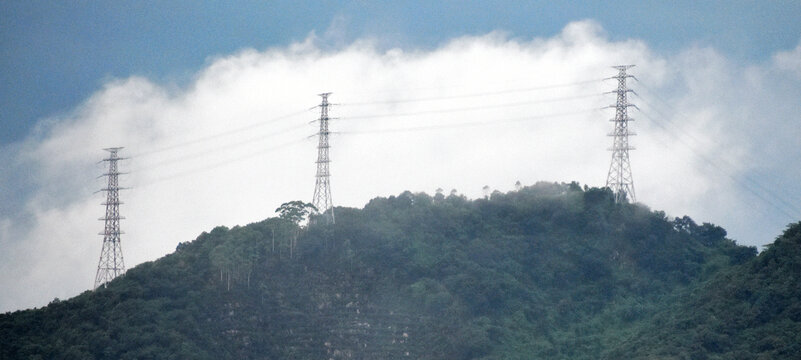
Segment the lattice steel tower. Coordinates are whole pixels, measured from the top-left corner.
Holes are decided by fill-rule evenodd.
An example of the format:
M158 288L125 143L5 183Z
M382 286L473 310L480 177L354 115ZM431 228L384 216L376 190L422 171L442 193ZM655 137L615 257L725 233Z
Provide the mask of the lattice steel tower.
M102 285L105 287L108 282L125 272L120 236L123 232L120 229L120 220L125 218L119 214L119 205L123 203L119 201L119 191L124 189L119 186L118 177L121 174L118 169L118 161L124 159L117 156L121 147L103 149L110 153L109 157L102 161L109 161L109 168L108 173L102 175L108 177L108 182L107 187L100 190L106 192L107 196L106 201L101 204L106 206L105 216L98 219L104 221L105 225L104 231L98 234L104 236L94 287L96 289Z
M629 137L636 134L629 130L629 122L634 120L628 116L628 107L637 107L628 103L627 96L628 93L633 91L627 88L626 79L633 76L627 74L627 70L635 65L622 65L612 67L619 70L618 75L609 79L618 79L618 89L610 93L616 93L617 101L615 106L609 106L616 109L615 119L609 120L615 123L614 131L608 135L614 138L612 147L608 150L612 151L612 158L607 179L606 184L614 193L615 201L619 203L627 200L632 202L636 201L633 179L629 156L629 150L635 150L629 144Z
M328 97L331 93L318 94L323 100L320 105L321 113L319 120L320 126L318 133L319 137L316 182L312 203L317 208L319 213L323 216L326 222L335 223L335 218L331 193L329 163L330 163L329 154L329 121L328 110L329 106Z

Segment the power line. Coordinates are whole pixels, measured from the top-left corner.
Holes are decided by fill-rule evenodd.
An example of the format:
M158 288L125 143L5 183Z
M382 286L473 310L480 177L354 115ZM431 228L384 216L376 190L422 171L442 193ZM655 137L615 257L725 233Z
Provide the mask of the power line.
M757 195L752 187L758 188L762 192L774 199L769 201L761 195L757 196L767 203L774 207L779 208L776 202L780 203L787 208L780 211L791 217L795 217L787 213L786 210L789 209L794 212L801 212L796 206L777 194L769 188L757 181L746 175L742 175L746 182L734 176L732 169L736 167L724 158L718 158L716 162L707 158L698 151L695 146L685 141L683 137L674 135L677 139L689 149L697 156L709 164L723 172L737 184L744 187L755 195ZM674 128L684 136L688 137L698 143L706 142L698 138L693 134L688 132L673 122L663 113L640 95L637 95L641 100L659 115L661 115L663 120ZM646 116L657 125L667 131L674 131L658 123L654 117ZM656 98L656 94L649 90L648 92ZM659 99L667 106L669 106L665 100ZM720 143L712 142L721 147ZM721 166L726 166L730 169L725 169Z
M554 98L534 101L514 102L500 104L462 107L456 108L440 109L401 113L391 113L364 115L346 116L339 118L344 120L367 119L389 117L404 117L420 115L436 114L456 112L495 109L502 108L523 106L537 104L549 103L596 97L603 96L599 93L594 94L589 94L573 96Z
M560 117L585 113L597 110L595 109L577 111L506 119L425 126L409 128L382 129L378 130L335 132L339 134L356 134L402 132L408 132L489 125L519 122L552 117ZM149 171L172 164L202 157L207 155L214 154L236 148L271 137L289 132L306 126L306 124L300 124L282 130L236 142L225 146L211 148L202 151L156 163L132 171L139 173ZM301 139L259 151L241 157L237 157L167 176L158 178L142 185L138 185L138 187L148 186L157 183L223 166L229 163L234 163L242 159L248 159L264 153L298 143L305 139ZM204 137L203 139L212 139L220 136L241 132L244 127L221 134ZM445 109L444 112L473 110L478 107L469 107L471 108ZM415 113L404 113L402 114L394 114L394 116L411 116ZM393 116L393 114L384 114L372 116L376 117L386 117ZM596 94L577 97L582 98L600 95ZM566 99L549 99L544 101L554 101ZM431 113L443 112L443 110L435 110ZM202 140L199 139L191 143L197 143ZM492 108L501 106L490 106Z
M722 166L720 162L705 155L696 149L690 144L685 141L682 137L677 135L658 121L656 118L652 117L645 112L640 111L642 115L650 120L656 125L665 130L686 147L694 155L712 167L716 168L722 174L740 187L787 216L791 218L796 216L772 200L767 198L762 194L747 183L744 182L727 169ZM760 185L758 185L763 192L780 201L786 206L794 212L799 212L791 204L778 197ZM754 180L749 179L752 183L757 184Z
M303 110L287 114L264 121L249 124L238 128L194 139L153 150L139 153L131 156L135 158L139 158L170 150L211 140L230 135L247 131L273 123L282 120L294 117L303 114L308 113L311 109L305 109Z
M596 82L602 79L595 79L570 83L547 85L543 86L514 89L502 90L491 92L474 93L448 96L395 100L383 100L372 102L363 102L340 104L335 105L354 106L378 104L406 103L466 98L523 92L568 87ZM188 146L247 131L273 123L282 120L290 118L309 112L312 109L305 109L264 121L254 123L223 132L170 145L153 150L141 152L131 156L135 158L140 158L171 150ZM520 106L530 104L583 98L585 96L577 96L522 103L503 104L486 108L495 108L507 106ZM431 113L455 111L461 111L456 109L442 110L435 110ZM363 116L355 116L350 119L360 118ZM382 115L370 116L373 117L381 117ZM593 95L585 95L589 97Z
M376 118L387 117L402 117L419 115L481 110L528 105L533 104L554 102L571 100L591 97L601 95L599 94L589 94L583 95L548 99L536 101L521 102L509 103L485 106L476 106L457 108L390 114L359 115L345 118L348 119ZM147 171L156 168L200 157L232 148L240 147L260 140L285 133L297 129L301 128L305 125L299 124L300 125L287 128L261 136L251 138L224 146L220 147L216 147L191 154L155 163L143 168L132 170L135 172ZM152 151L141 153L137 156L144 157L165 151L196 144L253 129L282 119L286 119L292 117L308 112L308 109L272 119L268 121L249 125L228 131L207 136L181 143L176 144Z
M385 129L344 131L334 132L337 134L350 135L373 134L388 133L411 132L435 130L492 125L508 123L522 122L540 119L562 117L589 113L598 111L598 108L593 108L569 112L555 113L542 115L511 118L483 121L479 121L455 123L436 125L431 125L412 127L395 128Z
M367 95L371 95L389 93L396 94L400 92L416 92L434 90L460 89L473 87L477 84L474 82L466 83L445 85L440 83L430 86L404 87L406 88L393 87L391 90L385 89L381 89L359 92L346 92L344 96L354 95L359 97ZM547 84L534 87L527 86L532 82L528 79L521 78L517 78L512 81L500 81L491 83L485 82L481 82L481 87L496 86L500 85L507 86L511 84L526 84L525 87L516 88L511 90L540 90L557 88L574 86L596 82L599 82L605 79L596 79L584 80L567 83Z
M295 126L294 126L277 131L243 140L239 140L235 142L222 146L217 146L183 156L162 161L147 165L146 167L132 170L134 172L150 171L156 168L205 156L218 153L260 141L269 138L287 133L307 126L307 124L300 124Z
M604 79L595 79L591 80L570 83L549 85L543 86L503 90L488 92L470 93L466 94L429 97L405 99L390 99L362 102L349 102L338 104L336 105L347 106L361 106L366 105L389 104L421 102L470 98L486 96L528 92L576 86L579 85L599 82Z
M230 158L210 164L180 172L154 179L137 186L140 188L145 187L162 182L206 171L233 164L253 158L277 150L301 143L307 140L307 136L302 138L287 142L271 147L263 149L240 156Z
M424 115L488 110L592 98L602 94L586 94L528 101L507 102L507 103L424 110L396 113L387 113L366 115L343 116L345 120L410 117ZM561 117L586 113L593 110L579 110L570 112L482 121L465 122L367 130L340 131L336 133L350 135L427 131L512 123L545 118ZM342 106L353 106L432 102L440 100L449 100L478 98L484 96L511 94L574 86L598 82L599 79L562 84L443 96L411 98L394 100L390 99L366 102L346 103ZM150 171L163 166L229 150L260 141L260 140L299 129L306 124L300 124L260 136L254 136L225 145L204 150L151 164L136 171ZM141 153L136 156L144 157L248 131L284 119L288 119L305 113L310 110L303 110L261 122L248 125L227 131L175 144L151 151ZM794 209L793 205L751 178L738 179L729 172L725 172L733 181L764 201L780 209L783 213L788 214L777 202L787 209ZM242 157L238 157L156 179L147 185L218 167L262 154L267 151L261 151ZM683 138L671 133L675 136L697 156L719 169L724 165L732 166L727 162L716 162L703 155ZM664 117L667 124L676 127L683 132L687 131L672 123L656 106L635 94L654 111ZM667 102L645 86L640 84L650 94L668 106ZM291 145L300 141L295 141L267 149L268 151ZM652 117L645 115L656 124L670 133L670 129L660 124ZM703 142L692 134L688 134L689 138L698 142ZM630 191L633 196L633 183ZM774 200L767 199L766 195Z
M593 97L601 94L588 94L576 96L564 97L534 101L507 103L503 104L432 110L405 113L362 115L348 117L345 119L356 119L390 117L403 117L419 115L481 110L520 106L542 103L558 102ZM267 138L286 133L304 126L300 123L298 126L294 126L260 136L250 138L227 145L212 148L148 165L146 167L132 170L136 172L149 171L157 168L227 150L243 146ZM139 153L137 157L145 157L166 151L201 143L250 130L281 120L290 118L308 112L310 108L271 119L267 121L252 124L231 130L167 146L156 150ZM548 86L551 87L559 87L568 86L569 84ZM586 81L581 83L592 82Z
M671 121L669 116L662 111L652 102L650 102L639 94L635 92L635 95L639 98L658 114L662 116L666 121L687 136L699 143L711 142L720 148L724 147L720 142L716 142L714 138L701 140L691 133L687 132L684 128L677 125ZM660 96L653 90L641 83L639 83L643 90L652 96L667 109L681 117L687 119L691 117L677 109L666 100ZM752 163L757 163L756 159L751 156L750 153L743 154L748 158L746 160Z

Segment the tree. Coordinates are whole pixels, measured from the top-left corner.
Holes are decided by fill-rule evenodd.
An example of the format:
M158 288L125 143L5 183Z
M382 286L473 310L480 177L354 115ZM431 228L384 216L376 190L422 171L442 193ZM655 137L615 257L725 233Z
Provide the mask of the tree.
M314 205L297 200L284 203L274 211L279 213L279 217L298 225L313 211L317 211L317 209Z
M279 213L279 218L280 218L295 225L292 238L289 245L290 255L291 259L294 255L294 249L295 249L300 229L300 223L310 214L317 211L316 206L297 200L284 203L278 208L275 211Z

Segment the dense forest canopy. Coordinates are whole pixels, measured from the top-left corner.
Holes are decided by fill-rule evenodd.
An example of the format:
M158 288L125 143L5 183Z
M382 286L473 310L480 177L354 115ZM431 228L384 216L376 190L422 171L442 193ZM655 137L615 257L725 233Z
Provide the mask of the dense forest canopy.
M289 214L240 227L218 227L178 246L174 254L135 267L103 288L63 301L55 300L45 308L0 314L0 358L83 359L241 358L246 359L475 359L720 358L798 358L801 328L801 249L801 223L792 225L762 255L727 238L725 229L685 217L671 219L640 204L616 204L609 189L589 188L576 184L540 183L507 193L496 192L474 201L452 192L449 196L406 193L372 200L362 209L336 208L336 224L300 221Z

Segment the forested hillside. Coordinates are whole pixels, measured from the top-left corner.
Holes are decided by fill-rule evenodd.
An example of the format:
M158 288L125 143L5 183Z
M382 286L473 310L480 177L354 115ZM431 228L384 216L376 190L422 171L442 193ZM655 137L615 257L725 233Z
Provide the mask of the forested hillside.
M496 192L486 199L470 200L458 195L405 194L372 200L362 209L336 208L336 225L317 223L302 228L291 215L230 229L219 227L177 247L175 254L136 267L104 288L37 309L0 315L0 358L107 359L548 359L647 358L655 354L682 358L704 358L748 348L752 355L764 354L774 358L796 358L799 331L799 233L798 223L759 257L754 248L737 246L720 226L697 224L688 217L673 219L637 204L615 204L610 191L571 184L540 183L507 193Z
M744 264L730 268L677 299L675 303L661 311L646 328L616 351L618 356L637 354L637 357L713 359L801 359L801 222L792 225L765 251L754 260Z

